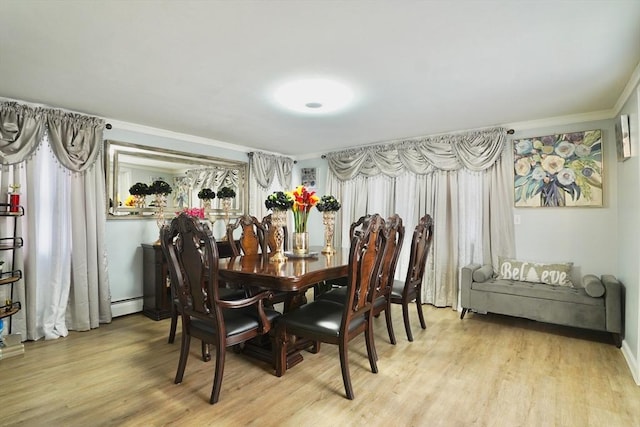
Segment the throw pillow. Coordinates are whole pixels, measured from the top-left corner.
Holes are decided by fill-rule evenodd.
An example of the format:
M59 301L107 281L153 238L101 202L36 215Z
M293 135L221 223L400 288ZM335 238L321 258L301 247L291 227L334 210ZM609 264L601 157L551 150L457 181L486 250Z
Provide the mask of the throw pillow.
M605 288L600 279L594 275L585 275L582 280L582 283L586 293L590 296L595 298L599 298L605 294Z
M490 265L485 265L473 272L473 281L478 282L484 282L488 280L493 277L493 267Z
M542 283L551 285L568 286L573 286L570 275L571 275L572 263L547 264L522 261L499 257L499 279L509 280L524 281L535 283Z

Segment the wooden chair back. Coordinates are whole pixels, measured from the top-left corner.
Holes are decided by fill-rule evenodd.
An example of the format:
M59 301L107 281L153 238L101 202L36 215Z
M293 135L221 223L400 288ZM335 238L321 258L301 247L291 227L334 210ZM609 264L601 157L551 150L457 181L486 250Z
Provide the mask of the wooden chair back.
M412 239L409 264L404 289L404 293L411 292L411 290L421 286L425 270L427 257L432 242L433 234L433 220L429 214L425 214L419 221L414 231Z
M378 276L386 238L383 232L384 220L376 213L370 217L360 233L356 233L352 238L350 247L347 291L347 297L343 319L343 331L347 330L351 318L365 313L371 309L370 290L375 286Z
M392 289L394 280L397 263L404 238L405 229L402 220L398 214L394 214L386 220L383 232L385 235L385 244L380 269L380 273L375 288L375 293L372 294L373 299L377 298L381 296L388 297Z
M226 232L228 241L231 246L234 256L261 254L267 254L265 235L265 230L262 224L258 221L256 217L246 214L237 218L235 222L228 224ZM234 231L239 228L242 231L237 243L234 239Z

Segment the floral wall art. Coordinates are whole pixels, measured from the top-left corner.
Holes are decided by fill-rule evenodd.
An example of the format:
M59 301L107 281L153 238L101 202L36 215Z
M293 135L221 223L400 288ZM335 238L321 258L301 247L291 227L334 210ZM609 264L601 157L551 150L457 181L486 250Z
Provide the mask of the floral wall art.
M513 141L514 153L514 173L515 207L557 207L570 206L581 207L594 206L601 207L603 199L602 190L602 130L591 130L587 131L543 136Z

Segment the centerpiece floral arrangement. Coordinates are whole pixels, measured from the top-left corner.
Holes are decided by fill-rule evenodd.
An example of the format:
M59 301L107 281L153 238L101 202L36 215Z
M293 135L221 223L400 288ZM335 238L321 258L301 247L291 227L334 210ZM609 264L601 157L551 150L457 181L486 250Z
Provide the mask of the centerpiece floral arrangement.
M294 201L293 195L290 193L286 193L281 191L277 191L269 195L265 200L265 206L267 209L285 211L292 208Z
M565 195L569 195L575 202L581 199L588 201L593 199L593 189L602 189L601 166L602 158L601 135L600 130L588 131L546 136L516 141L514 143L515 165L515 199L516 205L522 205L539 194L541 206L565 206Z
M161 180L157 180L152 183L152 185L148 187L149 194L160 195L167 195L171 193L172 191L172 187L166 182Z
M316 206L317 210L321 212L334 212L338 211L341 207L340 203L334 196L330 195L323 195L320 199Z
M145 196L152 193L149 192L149 187L146 183L138 182L137 182L129 188L129 193L134 196Z
M182 212L187 214L188 215L196 218L203 219L205 218L205 209L203 208L198 208L195 207L191 208L186 208L182 210ZM180 212L177 212L176 215L180 215Z
M217 195L220 199L229 198L233 198L237 197L235 192L232 188L225 186L220 188L219 189Z
M128 207L134 207L136 199L135 198L133 195L129 195L125 200L124 205Z
M216 197L216 193L212 190L209 188L203 188L198 192L197 196L199 199L206 200L210 200L215 198Z
M312 207L318 203L320 199L315 193L315 191L309 192L306 187L299 185L292 193L294 200L292 210L294 217L294 230L298 233L302 233L307 231L307 222L309 213Z

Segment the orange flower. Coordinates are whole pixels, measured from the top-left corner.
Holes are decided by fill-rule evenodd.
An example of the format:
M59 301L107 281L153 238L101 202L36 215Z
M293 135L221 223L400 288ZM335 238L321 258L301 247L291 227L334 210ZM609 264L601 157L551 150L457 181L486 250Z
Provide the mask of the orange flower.
M295 232L306 232L307 228L307 224L308 214L312 207L316 205L320 199L315 193L315 191L309 192L306 187L301 185L291 192L294 198L294 202L292 209L294 216Z

